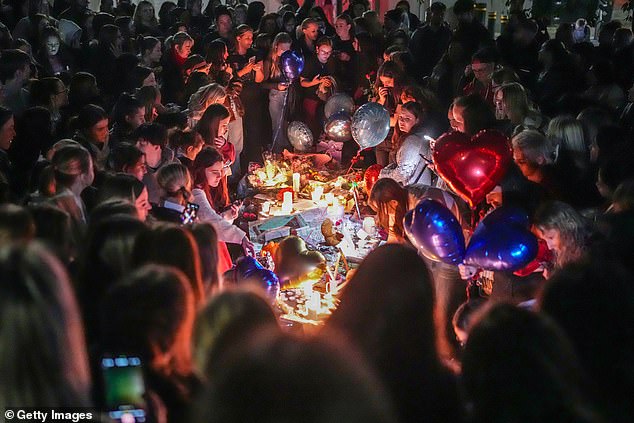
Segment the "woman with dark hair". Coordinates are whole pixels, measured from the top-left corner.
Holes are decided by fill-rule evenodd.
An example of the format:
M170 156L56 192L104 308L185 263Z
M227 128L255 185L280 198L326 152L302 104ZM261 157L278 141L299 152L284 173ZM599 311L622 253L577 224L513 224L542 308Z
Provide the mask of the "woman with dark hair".
M194 373L191 350L191 340L196 308L192 290L185 274L175 268L150 264L140 268L112 287L104 299L102 311L103 351L114 356L122 354L140 357L143 365L146 388L158 396L165 406L168 421L184 421L189 405L200 383Z
M148 191L144 184L133 175L122 173L106 176L103 181L98 194L100 204L101 203L115 199L122 199L130 202L135 206L139 220L146 221L148 215L152 208L148 200Z
M67 407L90 406L91 382L82 322L69 278L62 264L49 252L36 243L6 246L0 250L0 308L3 312L3 317L0 321L0 332L11 333L11 337L2 337L2 357L0 368L4 380L20 381L20 383L3 384L0 394L0 406L6 408L20 403L25 407Z
M30 93L31 101L33 106L39 106L48 109L52 122L55 127L61 122L62 116L62 110L69 104L68 90L61 79L54 77L46 77L32 81L30 88Z
M455 129L468 135L473 136L482 130L487 129L495 129L497 125L494 111L484 99L477 94L470 94L470 95L456 98L452 105L452 111L455 127Z
M160 40L154 37L150 36L140 38L139 46L140 54L139 52L140 65L147 67L156 71L156 67L160 66L160 62L162 55L162 46Z
M331 25L330 21L326 15L323 8L316 5L311 7L308 13L308 17L316 20L320 28L320 32L324 35L328 37L333 37L336 35L335 28ZM332 12L332 2L329 6L331 14ZM333 16L332 14L329 16ZM323 4L326 5L326 3Z
M430 274L424 262L417 254L416 250L402 245L391 244L379 247L368 255L354 274L341 296L341 303L327 322L326 331L333 329L338 331L359 348L367 360L377 370L379 377L395 402L399 417L403 421L426 421L437 422L460 421L461 413L457 393L456 381L440 362L436 348L436 336L434 326L434 293ZM391 295L384 295L386 287ZM366 310L373 310L369 315Z
M117 172L128 174L133 176L140 181L142 181L144 176L147 172L146 158L144 152L135 145L126 143L122 143L110 151L108 158L108 168Z
M193 164L197 155L203 148L205 144L202 138L195 132L187 129L188 130L176 130L170 137L170 145L175 152L176 158L192 172Z
M230 165L235 159L235 147L230 143L226 139L230 117L229 111L222 104L212 104L207 109L196 126L195 130L203 140L205 145L214 147L220 153L225 164ZM214 209L218 211L224 210L230 203L227 185L227 176L225 173L218 188L211 190L213 200L211 204Z
M290 81L287 81L282 71L281 56L284 52L291 49L292 41L291 37L285 32L281 32L275 36L273 43L268 56L264 63L264 81L261 87L269 90L268 98L269 102L269 113L271 118L273 135L272 142L274 152L280 152L284 149L290 146L286 136L287 128L287 119L285 115L289 85Z
M194 298L194 304L197 310L205 301L205 293L203 288L200 258L197 245L192 234L183 227L172 224L162 224L142 233L137 237L132 255L132 262L136 266L152 263L175 267L184 273L190 284ZM165 246L170 246L170 254L165 255Z
M86 241L78 259L77 294L86 327L86 334L89 344L93 345L102 338L99 323L99 313L104 297L111 286L133 270L131 259L135 239L146 228L144 223L133 217L122 215L112 215L99 221L93 219L91 213L91 222L87 232Z
M262 34L266 34L272 38L276 36L279 31L279 29L277 25L278 15L277 13L269 13L262 16L257 27L256 33L258 36Z
M219 240L228 243L240 244L247 255L253 253L253 246L250 242L245 232L233 224L238 214L238 206L232 205L222 213L218 213L212 206L215 202L213 196L213 189L218 187L226 177L224 171L225 167L222 155L216 150L210 147L205 147L196 157L193 166L194 189L192 191L193 197L192 202L199 205L198 218L201 222L208 222L212 224L218 235Z
M150 123L155 122L159 115L166 113L166 109L161 102L162 100L160 89L155 86L143 86L136 91L134 95L144 107L145 111L144 117L146 122Z
M36 58L40 67L39 74L42 77L46 77L59 76L63 74L67 76L71 75L75 72L76 68L75 60L72 54L67 48L62 41L59 33L56 28L49 26L42 31L41 40Z
M134 92L138 89L147 86L156 87L158 86L155 74L154 74L153 70L147 67L136 65L127 76L127 87L129 92Z
M226 43L220 39L215 39L207 47L205 58L206 62L210 65L208 74L214 82L226 87L233 76L233 69L228 65L227 60L230 57Z
M521 422L554 421L587 422L601 421L592 413L584 394L584 376L572 346L559 327L550 319L545 316L507 304L499 304L492 307L471 330L462 359L462 384L468 402L472 421L477 422L497 423L513 421Z
M164 102L165 104L169 103L182 104L186 101L182 94L184 92L185 84L184 65L191 52L194 42L193 38L185 32L179 32L171 37L170 49L163 54L163 84L161 88Z
M137 5L135 11L134 16L132 17L136 33L140 35L149 36L157 36L162 35L159 29L159 24L155 14L154 7L150 1L142 0Z
M93 104L88 104L82 108L77 116L71 123L74 130L74 134L73 139L78 142L89 151L95 164L102 168L105 164L110 150L109 145L109 139L110 135L108 129L109 118L107 113L100 107Z
M197 317L194 329L194 359L198 372L211 381L218 370L218 365L227 348L237 342L242 341L256 329L266 328L270 330L279 330L276 316L268 301L260 290L252 289L252 287L232 287L216 294L199 313Z
M442 132L425 124L425 118L422 106L418 103L409 101L401 107L397 119L398 123L395 128L392 141L392 150L397 152L394 163L381 170L380 177L393 179L405 186L415 184L432 185L432 171L428 168L431 160L431 151L429 138L435 138Z
M95 76L86 72L77 72L72 77L68 90L69 115L73 115L74 113L78 113L81 108L88 104L101 104L101 100L99 97L99 90Z
M218 237L216 232L212 225L208 223L196 223L186 227L195 239L198 249L200 258L203 289L206 297L210 297L218 291L221 287L221 274L228 270L220 260L220 253Z
M374 85L374 90L378 97L375 101L384 106L390 114L390 126L396 127L396 112L400 102L401 94L402 90L405 85L405 76L397 64L392 61L386 61L379 67ZM391 138L393 133L391 130L385 141L384 141L376 147L375 151L377 158L377 163L384 166L389 164L389 157L392 152Z
M123 93L119 97L112 111L112 128L110 132L110 145L113 147L123 142L134 143L138 140L133 139L133 132L140 126L145 123L145 116L146 112L145 107L136 97L127 93Z

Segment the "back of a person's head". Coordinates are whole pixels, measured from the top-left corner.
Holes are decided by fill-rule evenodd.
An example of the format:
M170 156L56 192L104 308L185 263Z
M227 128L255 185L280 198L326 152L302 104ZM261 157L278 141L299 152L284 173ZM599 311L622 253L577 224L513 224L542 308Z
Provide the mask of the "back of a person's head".
M118 198L113 198L101 202L94 207L90 212L88 220L90 225L96 224L102 221L110 218L114 216L127 216L139 220L137 210L134 203L129 200Z
M89 171L92 161L90 154L83 146L68 144L55 151L52 159L52 163L57 183L67 187L71 186L77 178Z
M0 247L0 332L3 345L0 349L0 372L4 381L15 381L0 384L0 407L4 408L19 405L23 407L64 407L89 405L90 383L86 348L81 320L68 276L62 264L49 252L39 244L15 245Z
M60 259L65 262L69 260L72 242L71 235L71 223L69 214L54 205L46 203L30 205L28 208L35 224L35 238L57 254Z
M201 265L201 273L204 291L207 295L213 293L220 288L220 276L218 272L219 259L218 236L216 231L212 224L208 222L196 223L188 227L194 238L198 247Z
M172 266L183 272L189 281L197 305L201 304L204 298L200 260L197 244L192 234L184 228L174 224L161 224L140 234L136 240L132 255L132 260L135 266L139 266L150 263ZM165 254L166 248L170 248L170 254Z
M195 313L193 295L186 276L180 271L172 267L151 264L139 268L111 287L103 300L102 315L102 326L104 353L113 354L138 355L145 363L148 369L173 375L187 375L191 373L191 336Z
M113 199L122 199L134 202L141 194L145 186L142 182L132 175L124 173L115 173L117 174L106 175L99 190L98 197L99 203Z
M477 422L499 422L592 421L584 419L587 415L584 408L582 392L583 376L578 360L570 343L560 328L546 316L507 304L496 304L471 329L462 360L462 382L466 399L472 408L472 418Z
M475 135L481 130L494 128L496 121L494 111L484 98L477 94L471 94L466 96L456 98L454 101L454 107L461 107L463 110L462 115L464 122L465 132L469 135Z
M17 71L24 69L28 65L30 65L30 58L28 54L20 50L14 49L3 50L0 59L0 82L4 84L9 80L14 78Z
M36 229L33 218L28 209L14 204L2 204L0 207L0 247L15 242L20 242L25 243L34 238Z
M631 360L634 355L634 289L632 273L615 261L594 260L568 266L555 273L545 286L540 301L540 308L557 322L564 330L572 342L593 382L593 397L598 399L609 410L613 405L615 414L624 412L627 407L630 413L620 416L618 421L631 421L634 417L630 395L634 388L634 365Z
M378 367L385 378L393 378L396 372L408 373L422 367L434 371L438 365L435 347L435 334L433 320L434 294L428 269L424 262L413 249L400 245L390 244L375 249L363 261L341 295L341 303L328 321L327 327L340 331L359 346L373 364ZM396 367L389 363L400 363Z
M365 423L394 422L395 418L387 401L388 397L371 374L362 357L340 340L320 338L302 340L272 329L259 331L247 337L224 355L219 370L214 376L208 389L198 398L198 421L233 423L252 421L267 423L286 421L300 421L308 423L332 423L336 422Z
M159 123L154 122L150 123L147 122L142 124L133 132L132 137L135 141L143 141L156 146L163 148L167 145L168 132L165 126Z
M262 326L273 328L278 328L276 316L268 301L261 292L250 287L235 287L223 291L213 296L197 316L194 332L194 353L195 363L199 372L211 380L217 369L219 357L234 344L243 340L254 328Z
M113 108L112 112L112 116L113 122L122 125L126 125L126 117L132 115L139 109L143 107L143 104L137 99L133 96L127 93L122 93L119 97Z

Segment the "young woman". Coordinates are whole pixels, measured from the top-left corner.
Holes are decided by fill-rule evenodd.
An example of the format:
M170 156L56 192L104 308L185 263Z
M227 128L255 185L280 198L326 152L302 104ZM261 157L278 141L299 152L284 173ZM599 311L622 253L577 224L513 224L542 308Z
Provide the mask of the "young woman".
M274 147L274 152L279 152L290 146L287 140L286 133L287 123L284 115L287 101L289 84L282 71L280 57L284 52L290 50L292 42L291 38L286 32L281 32L275 36L268 58L264 62L264 81L261 86L265 89L269 89L268 100L269 98L269 113L271 117L273 135L272 144Z
M90 104L83 107L80 111L77 117L71 124L74 130L73 139L89 151L93 159L93 162L97 164L99 168L103 168L110 150L109 147L109 132L108 127L109 121L108 114L101 107Z
M186 166L191 174L193 171L193 164L196 157L205 145L203 140L195 131L188 130L176 130L170 137L170 145L175 152L177 158L182 164Z
M396 127L396 110L400 102L401 93L404 85L404 78L397 64L391 61L387 61L381 65L377 72L377 76L374 89L378 97L375 101L384 106L390 114L390 126ZM393 133L391 131L386 140L376 147L375 151L377 159L377 163L386 166L389 162L389 157L392 150L391 139Z
M228 65L227 60L230 57L226 43L220 39L213 40L208 46L205 57L205 61L209 64L209 70L208 74L213 81L223 86L227 86L233 75L233 69Z
M540 237L545 240L550 250L554 252L555 258L554 268L559 269L570 263L580 260L585 256L589 245L589 231L588 224L583 217L576 210L566 203L556 201L542 207L537 212L535 216L535 224L540 233Z
M154 69L160 65L160 61L162 56L162 46L160 40L154 37L150 36L146 36L141 39L140 46L140 51L139 58L141 62L140 64L149 68Z
M47 77L58 76L62 74L71 75L75 72L76 68L75 60L72 55L65 46L62 41L58 30L51 26L48 26L42 32L40 49L37 58L40 68L39 73L41 77Z
M548 120L532 107L528 98L526 91L523 86L518 83L507 83L499 87L494 93L496 112L496 118L500 120L504 119L508 119L514 128L520 125L534 128L540 130L545 130L547 126Z
M68 90L60 78L52 77L46 77L35 80L31 85L30 92L31 100L34 106L40 106L46 108L51 114L52 123L56 126L62 118L61 110L69 104Z
M112 150L108 158L108 167L116 172L119 172L131 175L140 181L142 180L147 171L145 154L135 145L126 143L122 143Z
M145 107L137 98L124 92L119 98L113 108L112 115L113 122L110 137L110 145L113 147L123 142L133 143L136 142L132 135L135 130L145 122L145 116L146 112Z
M235 160L235 148L226 139L230 117L229 111L222 104L211 104L207 109L196 126L195 130L203 140L206 145L211 146L220 152L226 165L230 165ZM225 175L217 188L211 189L212 206L216 211L221 211L228 207L230 203L227 185L227 175Z
M217 188L225 177L224 173L225 169L223 159L220 153L212 147L205 147L196 157L193 166L194 189L192 191L193 197L192 202L199 205L198 217L201 222L208 222L212 224L218 235L218 240L228 243L240 244L243 248L245 254L253 255L253 246L250 242L245 232L232 224L234 219L237 217L239 207L233 205L227 210L220 214L215 211L211 204L213 200L211 196L211 189Z
M185 87L184 65L191 52L194 42L193 38L185 32L180 32L171 37L171 48L163 57L163 83L162 88L163 100L165 104L169 103L184 104L187 99L183 98L183 94Z
M199 88L195 93L191 95L188 101L188 107L187 111L189 124L188 124L189 128L195 128L208 107L214 104L224 104L226 99L226 91L220 84L212 83Z
M426 136L434 137L439 134L431 133L432 128L426 128L423 124L424 115L421 105L415 102L408 102L402 106L398 115L398 123L393 135L392 148L397 152L395 163L383 169L379 176L383 178L391 178L405 186L419 183L431 186L432 171L428 168L431 158L431 152L430 143Z
M141 0L137 6L133 17L134 27L136 34L141 35L156 36L161 35L157 18L156 19L154 7L151 2L146 0Z
M138 178L133 175L125 173L119 173L107 176L99 190L99 199L101 203L114 199L120 199L128 201L133 204L137 212L137 216L141 221L145 221L152 207L148 199L148 191L144 184Z

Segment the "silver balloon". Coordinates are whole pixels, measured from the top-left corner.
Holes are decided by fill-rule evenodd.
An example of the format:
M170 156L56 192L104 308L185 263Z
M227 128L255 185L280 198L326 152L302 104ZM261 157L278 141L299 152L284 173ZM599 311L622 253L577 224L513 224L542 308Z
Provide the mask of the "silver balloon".
M307 152L313 145L313 135L311 131L305 123L300 121L294 121L289 124L287 132L288 138L291 144L294 148L296 152Z
M377 146L387 137L390 129L390 114L383 106L375 102L370 102L361 106L353 115L351 127L352 136L356 142L360 145L361 149L365 149Z
M331 139L338 142L343 142L348 141L352 138L351 129L351 119L349 114L344 111L340 111L331 115L326 121L324 128L326 135Z
M335 113L337 112L344 111L351 115L352 115L355 109L355 105L353 99L348 95L344 93L336 93L329 98L324 107L324 114L327 119Z

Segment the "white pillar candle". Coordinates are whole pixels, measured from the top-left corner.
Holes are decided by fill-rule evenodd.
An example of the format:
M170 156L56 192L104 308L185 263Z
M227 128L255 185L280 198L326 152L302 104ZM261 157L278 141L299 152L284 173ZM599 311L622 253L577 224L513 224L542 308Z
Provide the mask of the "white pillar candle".
M284 192L283 196L282 211L283 214L290 214L292 210L292 200L293 196L292 192Z
M320 201L323 194L323 190L324 190L323 186L319 185L318 185L314 187L311 198L313 202L317 202Z
M335 197L334 198L334 193L330 192L325 195L326 201L330 207L330 205L334 205Z
M298 173L293 173L292 176L292 186L293 190L295 193L299 193L300 187L300 174Z
M374 235L376 227L376 225L374 217L365 217L362 224L363 230L367 233L371 235Z
M268 214L270 211L270 207L271 203L269 201L265 201L262 205L262 211L264 214Z

